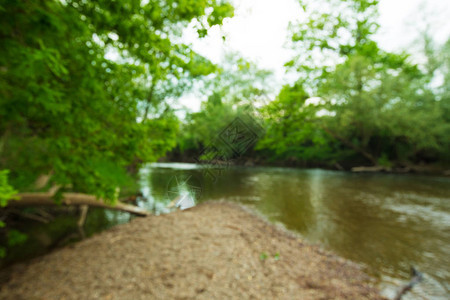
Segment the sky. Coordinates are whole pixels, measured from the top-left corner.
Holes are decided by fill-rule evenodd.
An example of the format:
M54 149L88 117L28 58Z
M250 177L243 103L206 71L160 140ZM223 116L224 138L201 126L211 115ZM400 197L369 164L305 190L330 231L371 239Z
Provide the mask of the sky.
M285 74L284 63L294 55L286 45L289 37L288 24L308 17L301 10L297 0L234 0L235 17L226 19L221 27L216 26L212 28L206 38L199 39L193 26L186 28L183 34L183 41L192 44L194 50L218 64L226 51L236 51L246 58L256 63L260 68L273 70L275 83L279 87L285 83L293 80ZM380 14L379 21L381 26L376 38L382 48L391 51L400 51L406 49L411 52L419 52L419 46L418 39L428 23L430 33L437 42L441 43L450 37L450 0L380 0L379 10ZM199 111L201 100L198 95L190 94L185 96L180 100L180 104L193 111ZM222 36L227 38L223 41Z

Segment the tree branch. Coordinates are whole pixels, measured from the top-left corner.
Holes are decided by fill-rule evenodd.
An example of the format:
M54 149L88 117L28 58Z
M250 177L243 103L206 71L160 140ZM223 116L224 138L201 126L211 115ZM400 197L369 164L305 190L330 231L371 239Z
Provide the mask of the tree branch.
M326 127L322 125L319 125L322 129L334 138L340 141L347 146L352 149L361 154L366 158L374 165L378 165L377 160L369 153L363 149L357 146L351 142L337 134L337 133L332 132L331 130Z
M126 204L121 202L112 205L105 203L102 199L98 199L92 195L77 193L63 193L61 204L66 206L75 205L87 205L87 206L104 208L128 212L140 216L146 216L150 215L150 212L133 205ZM15 207L38 206L48 206L59 205L53 199L53 193L22 193L17 195L21 200L10 200L7 205L7 207Z

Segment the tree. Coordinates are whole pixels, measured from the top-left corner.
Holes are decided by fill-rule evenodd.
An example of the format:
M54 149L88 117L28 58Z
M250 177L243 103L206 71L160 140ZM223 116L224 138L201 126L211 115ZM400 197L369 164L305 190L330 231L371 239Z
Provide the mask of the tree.
M263 116L266 124L266 132L264 136L258 143L256 149L260 151L260 154L273 161L287 161L301 163L321 163L330 161L334 159L336 153L328 136L310 119L315 118L318 109L312 103L308 103L309 96L304 89L303 85L298 84L284 86L275 100L262 109Z
M271 88L271 72L257 68L255 64L242 58L236 53L229 53L224 58L224 62L220 65L215 73L206 78L202 83L201 89L203 94L207 99L203 102L199 112L188 114L185 123L182 127L179 148L179 152L199 152L202 147L214 142L220 132L224 128L237 117L245 114L249 114L256 118L254 107L258 104L263 104Z
M324 0L319 2L302 1L302 6L309 14L311 18L292 26L292 41L294 49L300 54L286 64L292 70L298 72L299 79L296 85L302 87L315 101L316 105L306 105L304 99L297 99L300 108L294 108L287 114L292 122L307 122L312 130L306 130L297 138L289 142L300 148L305 139L321 141L324 133L333 141L335 154L333 159L361 161L361 158L374 165L382 164L389 166L394 163L404 165L423 159L433 161L445 152L445 131L448 127L443 111L434 91L430 86L431 77L417 65L411 62L410 56L405 53L393 53L382 50L373 38L379 26L376 21L378 0ZM297 109L308 115L298 116Z

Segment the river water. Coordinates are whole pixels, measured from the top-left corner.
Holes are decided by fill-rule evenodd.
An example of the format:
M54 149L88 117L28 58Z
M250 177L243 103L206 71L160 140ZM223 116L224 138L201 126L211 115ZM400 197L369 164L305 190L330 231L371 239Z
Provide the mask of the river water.
M392 299L400 285L409 281L411 265L424 274L424 281L415 287L404 299L448 299L450 286L450 178L412 175L374 174L361 174L313 169L309 170L259 167L249 168L240 167L216 168L191 164L172 164L153 164L141 170L141 185L145 200L141 199L138 204L158 214L169 212L167 205L178 195L195 202L222 200L237 202L253 208L272 222L298 233L308 241L317 244L341 256L363 265L367 273L376 278L384 295Z

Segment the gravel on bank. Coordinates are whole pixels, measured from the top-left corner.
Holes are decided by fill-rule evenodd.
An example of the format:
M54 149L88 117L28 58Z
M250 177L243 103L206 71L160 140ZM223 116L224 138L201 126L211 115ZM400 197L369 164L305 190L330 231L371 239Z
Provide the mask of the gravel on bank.
M78 243L58 250L27 263L13 266L8 272L9 281L1 283L0 299L238 299L383 299L375 288L371 287L366 276L357 265L306 243L294 235L269 224L236 204L209 202L187 210L165 215L134 219L129 224L120 225Z

